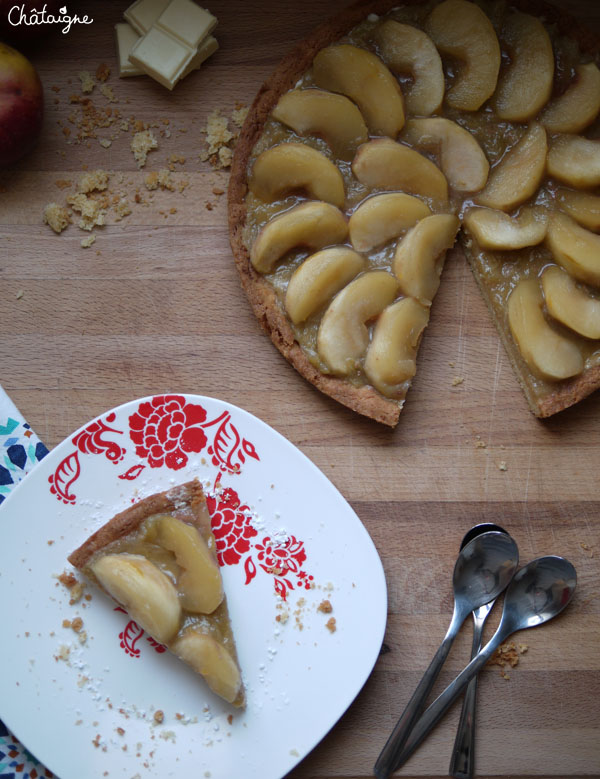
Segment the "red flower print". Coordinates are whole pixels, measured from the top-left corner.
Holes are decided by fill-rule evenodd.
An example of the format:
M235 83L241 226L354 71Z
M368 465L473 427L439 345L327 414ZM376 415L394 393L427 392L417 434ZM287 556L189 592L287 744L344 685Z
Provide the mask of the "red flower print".
M129 417L130 437L136 448L136 454L140 457L147 459L149 466L155 468L165 465L170 469L179 470L188 463L188 453L200 453L207 444L207 438L201 426L206 419L206 411L202 406L186 403L185 397L176 395L156 396L149 401L141 403L136 413Z
M240 562L243 555L249 551L251 545L249 540L257 535L257 531L250 523L249 506L242 506L237 492L231 488L227 488L217 497L207 495L207 503L211 519L211 523L216 542L217 555L220 565L234 565Z
M295 536L291 535L282 543L275 541L269 537L264 538L262 544L256 544L255 549L257 550L259 563L265 572L279 575L294 574L299 577L302 573L301 568L306 558L303 542L297 540Z

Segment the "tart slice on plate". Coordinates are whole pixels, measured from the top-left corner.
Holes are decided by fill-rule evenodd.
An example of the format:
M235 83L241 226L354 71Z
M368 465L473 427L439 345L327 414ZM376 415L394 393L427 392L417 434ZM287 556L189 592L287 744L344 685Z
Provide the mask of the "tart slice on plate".
M69 556L69 561L116 601L154 639L165 646L202 676L213 692L236 707L244 706L245 694L221 574L216 553L216 544L202 486L197 479L146 498L115 516L91 536Z

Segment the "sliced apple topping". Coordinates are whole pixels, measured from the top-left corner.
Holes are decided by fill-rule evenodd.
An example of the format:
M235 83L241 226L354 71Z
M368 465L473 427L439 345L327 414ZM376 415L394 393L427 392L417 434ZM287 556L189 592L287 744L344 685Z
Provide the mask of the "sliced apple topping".
M342 212L333 205L322 202L305 202L271 218L260 231L252 247L251 254L251 263L259 273L270 273L278 261L291 250L300 246L315 250L344 242L348 233L348 224Z
M258 156L253 166L249 181L249 188L252 193L265 202L272 202L292 192L300 190L307 193L311 198L330 203L340 208L344 205L345 195L343 178L338 168L321 152L307 145L300 143L283 143L267 149Z
M221 574L215 553L209 549L206 542L197 529L171 516L163 516L156 519L153 525L156 540L160 546L174 553L177 563L182 569L178 577L177 586L183 608L189 612L207 614L212 613L222 601L224 596Z
M460 224L458 217L448 214L439 214L426 217L416 224L400 242L396 250L393 262L393 270L400 284L401 291L406 295L411 296L426 306L430 306L439 286L446 251L453 246Z
M195 671L203 676L211 690L230 703L234 703L240 692L242 683L240 672L237 665L225 646L209 635L194 627L189 627L171 645L172 651L192 667Z
M582 227L567 215L560 213L555 213L550 217L546 238L546 244L552 253L554 260L576 279L600 287L600 236Z
M101 556L91 566L91 570L105 590L121 605L125 608L132 618L158 642L167 643L178 631L182 612L176 588L167 576L147 558L136 554L120 553Z
M500 75L496 91L493 97L492 105L498 117L504 120L521 122L530 120L542 109L549 99L552 91L554 72L554 53L548 33L540 20L528 14L515 12L508 14L502 26L500 37L510 57L510 66Z
M499 251L506 250L514 250L536 245L542 242L546 234L548 215L545 209L533 207L523 207L518 216L512 217L501 211L495 209L481 208L470 208L464 218L464 223L467 228L474 236L481 248Z
M294 130L298 135L322 137L327 143L336 157L348 161L352 159L359 145L368 140L368 131L362 115L357 106L345 96L313 88L291 90L282 96L272 112L272 117Z
M345 246L325 249L312 255L302 262L291 277L286 291L285 302L286 311L294 324L303 322L329 302L333 296L354 278L365 267L365 260L361 255Z
M433 40L442 55L455 59L459 62L458 72L452 85L446 94L446 102L453 108L471 111L477 110L495 92L501 59L500 46L494 29L487 15L475 4L466 0L446 0L433 9L426 21L425 30Z
M320 325L317 338L317 350L320 357L332 373L344 376L355 372L366 351L369 341L369 331L366 323L377 316L393 301L398 289L398 282L389 272L381 270L376 270L364 274L355 279L337 294L325 312Z
M600 231L600 196L585 192L581 192L564 188L559 188L555 194L555 201L561 209L578 222L582 226L594 231Z
M531 370L540 377L554 381L566 379L581 373L584 366L583 357L577 345L554 330L543 316L543 298L538 280L526 279L518 282L508 298L508 319L510 330L523 358Z
M386 308L379 317L375 326L371 343L368 348L365 363L365 372L372 385L387 397L402 395L403 384L413 378L416 372L416 356L422 333L428 324L429 316L429 309L410 297L404 297Z
M542 286L547 309L549 314L557 320L575 332L589 339L600 339L600 299L593 297L576 284L569 274L557 266L550 266L542 273Z
M375 40L383 60L393 73L412 76L412 84L404 89L405 104L408 114L419 116L428 116L440 110L444 95L445 84L441 58L431 38L422 31L410 25L387 19L376 31Z
M371 141L361 146L352 164L353 173L360 182L371 189L400 190L411 194L426 196L439 203L446 203L448 196L448 186L445 176L436 165L418 152L404 145L385 138Z
M548 174L564 183L577 188L590 188L600 185L600 140L591 140L577 135L562 135L552 140L548 154L547 166Z
M600 110L600 70L593 62L577 66L575 80L569 87L566 92L547 105L539 119L550 133L578 133L592 123Z
M355 102L363 115L370 132L375 135L382 135L395 138L404 125L404 103L400 87L395 77L376 55L364 49L347 44L328 46L319 52L313 62L313 78L318 87L345 95Z
M475 192L481 190L486 184L489 171L489 164L483 151L473 135L454 121L439 117L419 118L407 120L402 138L410 144L422 148L439 152L439 164L451 188L461 192Z
M417 221L431 214L431 210L428 205L418 198L408 194L395 192L371 196L364 200L351 215L349 221L350 242L357 251L365 252L382 245L397 237L403 232L414 225Z
M475 199L478 204L502 210L510 210L521 204L535 193L545 172L547 151L546 132L540 124L534 122L515 146L509 150L491 172L486 187Z

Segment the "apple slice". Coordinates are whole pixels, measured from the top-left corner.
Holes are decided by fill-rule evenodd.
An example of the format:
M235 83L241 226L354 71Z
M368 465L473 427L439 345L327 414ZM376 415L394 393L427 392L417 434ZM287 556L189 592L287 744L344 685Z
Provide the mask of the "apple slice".
M408 194L395 192L371 196L364 200L351 215L349 221L350 242L357 251L365 252L382 245L399 236L402 232L411 227L419 220L431 214L431 209L421 200Z
M270 219L260 231L252 246L250 256L253 267L260 273L270 273L275 265L286 253L299 246L307 247L314 250L341 243L346 239L348 232L348 224L342 212L331 204L315 201L311 201L296 206Z
M555 200L561 209L574 219L582 226L588 229L596 232L600 231L600 196L585 192L581 192L564 188L558 188L555 194Z
M206 542L197 529L169 515L157 517L152 527L156 542L164 548L174 553L177 563L182 569L178 577L177 586L183 608L190 612L204 614L211 614L223 600L224 594L220 570L215 553L210 550Z
M543 107L551 96L554 73L554 54L549 36L542 22L533 16L518 12L508 14L502 26L500 38L509 55L510 63L507 69L500 75L496 91L493 97L492 105L498 117L504 120L523 122L532 119Z
M573 135L562 135L552 140L550 145L547 162L547 170L549 175L575 188L590 188L600 185L600 141Z
M438 203L446 203L448 196L448 186L445 176L433 162L409 147L386 138L369 141L360 147L352 164L353 173L361 183L372 189L401 190L416 195L421 195L430 198Z
M300 143L284 143L272 147L261 153L255 160L249 180L249 188L252 193L265 202L272 202L292 192L300 190L307 193L311 198L327 202L341 208L345 200L344 181L339 169L321 152L307 145Z
M478 204L502 210L509 210L521 204L535 193L544 175L546 165L547 147L546 131L539 123L534 122L530 124L526 132L516 145L508 151L491 172L486 187L475 199Z
M586 338L593 339L600 339L600 299L592 297L575 283L569 274L557 266L550 266L542 274L542 286L547 309L550 315L570 329Z
M422 334L429 321L429 309L410 297L405 297L386 308L379 317L375 326L371 343L368 348L365 360L365 372L370 382L384 395L390 397L401 395L406 382L413 378L416 373L416 357Z
M347 44L328 46L318 52L313 62L313 78L318 87L345 95L356 103L364 117L370 132L375 135L383 135L395 138L404 125L404 103L400 87L395 77L376 55L364 49Z
M120 553L103 555L91 564L91 570L105 590L121 605L125 608L132 618L157 641L165 644L178 632L181 616L181 608L175 587L165 573L145 557L135 554Z
M365 273L352 281L335 297L325 312L320 325L317 338L317 351L322 360L335 375L348 375L356 371L369 343L369 333L366 323L377 316L393 301L398 289L398 282L391 274L382 269Z
M576 344L556 332L545 319L543 312L543 299L538 280L526 279L518 282L508 298L508 321L512 335L523 358L532 371L541 377L553 381L562 380L580 374L584 366L583 357Z
M436 214L424 218L415 225L399 243L394 256L392 269L400 284L401 291L417 300L425 306L430 306L439 286L446 250L453 246L460 224L458 217L450 214Z
M550 133L578 133L592 123L600 110L600 71L594 63L579 65L576 69L576 79L569 87L566 92L548 104L540 116L540 120Z
M444 0L429 15L425 24L425 30L433 40L441 54L459 61L458 73L452 85L446 94L446 103L453 108L471 111L477 110L495 92L501 59L500 46L494 29L487 15L475 4L466 0Z
M289 281L285 298L285 308L293 323L298 324L304 321L330 301L332 297L355 277L365 267L365 260L361 255L345 246L328 248L309 256L295 271Z
M410 25L391 20L387 20L376 29L375 40L382 58L392 72L412 76L412 84L404 89L404 96L407 113L418 116L428 116L439 111L444 97L445 84L441 58L431 38L422 31Z
M552 253L554 260L576 279L600 287L600 236L580 226L568 216L557 212L552 215L549 221L546 239L546 244Z
M322 137L328 144L336 157L349 161L353 158L359 145L368 140L368 131L362 115L356 105L345 96L313 88L291 90L282 96L272 112L273 118L291 128L299 135Z
M536 245L542 242L546 234L548 217L546 210L542 208L530 207L524 207L517 217L512 217L501 211L495 209L481 208L469 208L463 220L466 227L474 236L482 248L492 250L514 250Z
M241 676L238 666L224 645L219 642L215 637L203 632L200 627L194 626L186 629L173 643L171 647L172 651L204 678L211 690L231 704L235 701L240 691L242 684Z
M439 152L439 164L451 188L461 192L473 192L481 190L486 184L489 171L489 164L483 151L474 136L455 122L441 117L411 119L406 122L402 138L410 144L422 148Z

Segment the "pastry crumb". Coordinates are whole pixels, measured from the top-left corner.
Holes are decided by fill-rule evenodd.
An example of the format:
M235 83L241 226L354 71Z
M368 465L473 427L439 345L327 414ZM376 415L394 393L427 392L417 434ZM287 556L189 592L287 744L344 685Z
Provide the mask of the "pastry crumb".
M324 599L319 605L317 609L319 612L324 613L331 613L333 609L331 602L327 599Z
M88 94L92 92L95 86L95 81L91 74L87 71L81 71L77 74L81 82L81 89L84 94Z
M452 386L457 386L463 383L464 381L464 377L459 376L455 376L452 380Z
M336 619L332 616L326 623L326 627L331 633L335 632L337 628L336 623Z
M80 244L82 248L87 248L91 247L96 240L96 238L95 234L92 234L86 237L85 237L81 240Z
M154 722L158 724L162 724L164 721L164 712L160 709L155 711L153 716Z
M154 135L151 130L142 130L137 132L136 132L131 142L131 148L139 169L140 168L144 167L146 163L148 153L158 147L158 143Z
M108 186L109 176L108 172L102 169L96 169L96 170L85 173L80 179L78 183L78 192L85 194L88 194L94 191L102 191L106 190Z
M43 222L49 225L56 234L60 233L67 227L70 222L69 214L67 209L54 202L53 202L46 205L43 216Z
M503 472L507 471L508 469L508 467L506 461L503 460L498 463L498 469Z

